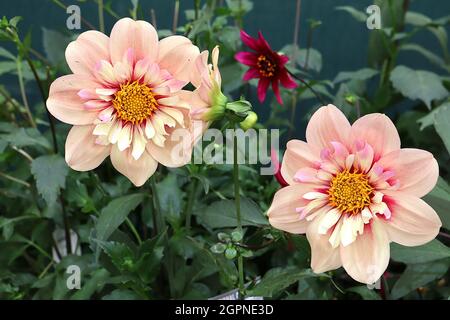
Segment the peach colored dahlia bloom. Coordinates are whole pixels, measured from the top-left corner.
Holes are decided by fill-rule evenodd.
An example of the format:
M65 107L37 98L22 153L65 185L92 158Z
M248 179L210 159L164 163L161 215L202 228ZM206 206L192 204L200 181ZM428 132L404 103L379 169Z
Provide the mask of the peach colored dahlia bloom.
M281 173L289 185L278 191L268 212L269 220L274 227L291 233L306 234L312 250L311 267L317 273L333 270L342 266L351 277L360 282L369 284L376 282L387 268L390 256L389 245L391 241L407 246L421 245L435 238L442 223L435 211L420 198L425 195L435 186L438 176L438 164L431 153L418 149L400 148L400 138L394 125L388 117L382 114L370 114L358 119L352 126L341 111L331 104L320 108L312 117L306 129L306 142L294 140L288 142L281 169Z
M218 67L219 47L217 46L211 51L211 60L212 64L208 63L209 52L206 50L201 53L197 58L195 62L195 70L191 75L191 82L196 88L191 97L192 109L191 114L194 119L214 120L216 117L220 117L223 113L227 98L221 93L221 75Z
M67 137L65 157L69 166L75 170L84 171L96 168L108 155L116 169L127 177L137 186L142 185L155 171L158 163L171 167L181 166L190 160L192 144L182 146L183 151L181 156L173 156L174 148L178 147L179 141L171 138L176 129L185 128L190 135L191 131L190 105L187 100L190 93L181 89L189 82L199 49L184 36L170 36L159 41L157 33L153 26L146 22L123 18L115 24L109 37L97 31L88 31L83 33L74 41L69 44L66 50L66 60L73 74L63 76L55 80L51 85L47 105L48 110L58 119L73 126Z

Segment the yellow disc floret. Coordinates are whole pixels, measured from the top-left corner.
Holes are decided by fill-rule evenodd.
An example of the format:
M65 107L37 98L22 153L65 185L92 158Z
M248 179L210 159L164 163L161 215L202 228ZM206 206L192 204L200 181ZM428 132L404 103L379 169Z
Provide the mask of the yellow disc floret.
M135 124L139 124L152 115L158 108L157 102L150 88L144 84L140 84L137 80L136 82L121 84L119 89L121 90L117 91L112 102L115 109L117 117L123 121Z
M359 213L363 209L371 203L371 196L374 190L371 186L367 177L364 173L352 172L345 170L344 171L337 173L330 182L330 186L328 190L329 200L330 205L339 209L342 213L355 214Z
M264 55L260 55L257 60L257 66L261 75L268 78L273 77L275 73L276 68L276 64L272 62L269 58Z

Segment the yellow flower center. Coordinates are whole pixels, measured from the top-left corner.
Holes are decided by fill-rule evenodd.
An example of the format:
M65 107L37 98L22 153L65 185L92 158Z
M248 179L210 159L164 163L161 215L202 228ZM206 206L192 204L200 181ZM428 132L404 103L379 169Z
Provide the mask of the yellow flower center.
M351 172L348 170L344 170L333 177L330 184L330 188L328 189L329 201L330 205L339 209L342 213L355 214L359 213L363 209L371 203L371 196L374 190L369 183L367 176L363 173Z
M261 55L258 57L257 64L260 74L264 77L270 77L274 76L276 68L276 64L274 63L264 55Z
M139 124L152 115L158 108L157 102L150 88L144 84L141 84L137 81L120 85L120 90L116 93L112 102L115 109L117 117L123 121L135 124Z

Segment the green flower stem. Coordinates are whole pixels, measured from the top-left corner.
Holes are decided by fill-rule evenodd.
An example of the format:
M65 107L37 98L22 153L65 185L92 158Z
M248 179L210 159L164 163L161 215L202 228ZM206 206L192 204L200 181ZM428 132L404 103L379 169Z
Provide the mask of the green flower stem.
M173 23L172 30L173 34L175 34L177 29L178 24L179 12L180 2L179 0L175 0L174 12L173 19Z
M28 182L25 181L2 172L0 172L0 177L2 177L6 179L10 180L25 186L28 188L32 187L31 186Z
M186 215L185 226L187 230L189 230L191 226L192 212L195 202L195 196L197 192L198 185L198 181L195 177L192 182L191 187L188 198L188 200L186 208Z
M234 134L233 153L234 160L233 163L233 173L234 185L235 199L236 211L237 227L240 233L242 231L241 211L240 204L240 196L239 173L239 167L237 159L237 138ZM239 294L240 298L244 297L244 274L243 257L239 253L238 258L238 262L239 284Z
M44 105L46 105L47 95L45 90L44 89L41 79L40 79L36 69L32 60L28 57L27 56L26 60L32 72L39 89L42 101L43 101ZM45 108L46 110L47 117L49 122L52 135L53 147L55 153L58 153L58 147L54 119L47 108Z
M136 229L133 224L127 216L126 220L125 220L128 226L135 237L139 245L143 244L142 243L142 240L137 230Z
M104 17L103 4L103 0L98 0L98 12L99 28L100 32L104 33L105 32Z
M26 94L23 78L22 65L21 61L19 58L16 60L17 74L18 74L19 86L22 99L28 119L32 127L36 128L36 124L31 113L31 112Z

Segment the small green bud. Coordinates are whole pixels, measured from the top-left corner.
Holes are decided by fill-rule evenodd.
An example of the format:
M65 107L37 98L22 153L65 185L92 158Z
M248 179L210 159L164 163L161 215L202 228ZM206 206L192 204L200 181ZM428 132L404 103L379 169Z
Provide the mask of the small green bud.
M216 253L214 254L219 254L223 253L226 249L226 245L222 243L218 243L210 247L211 252Z
M237 254L237 250L235 248L231 247L230 247L225 250L225 257L230 260L231 260L235 258Z
M253 127L256 123L258 119L258 117L256 113L252 111L249 111L244 121L240 122L240 126L243 130L247 130Z
M238 230L236 230L231 233L231 238L233 242L239 242L243 239L243 235L242 231Z
M346 94L344 98L346 102L350 104L351 105L355 105L355 104L358 99L358 97L356 95L349 93L350 94Z
M221 232L220 231L217 235L218 239L223 242L229 242L230 240L230 236L228 234Z

